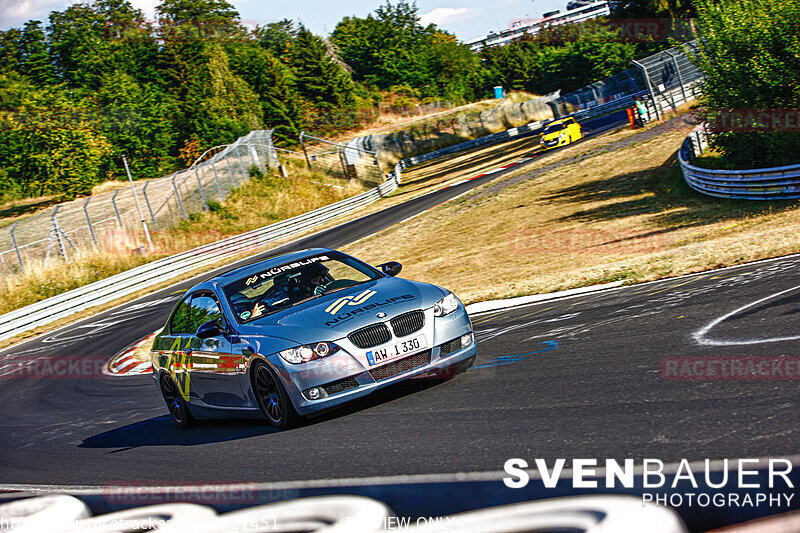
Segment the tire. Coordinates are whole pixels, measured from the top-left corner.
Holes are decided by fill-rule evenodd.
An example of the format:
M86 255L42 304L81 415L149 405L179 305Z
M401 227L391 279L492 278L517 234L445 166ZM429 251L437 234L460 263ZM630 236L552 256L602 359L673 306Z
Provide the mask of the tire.
M173 421L179 428L184 429L193 425L194 420L189 409L176 384L168 374L163 373L159 381L162 395L167 405L168 410Z
M262 362L256 362L252 368L251 375L253 393L261 411L271 426L278 428L287 428L297 424L301 420L280 380L272 369Z

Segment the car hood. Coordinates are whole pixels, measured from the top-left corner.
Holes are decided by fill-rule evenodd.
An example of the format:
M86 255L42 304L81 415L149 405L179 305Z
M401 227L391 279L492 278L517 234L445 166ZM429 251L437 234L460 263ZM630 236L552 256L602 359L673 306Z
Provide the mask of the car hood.
M381 278L376 280L320 297L281 312L275 313L239 327L241 335L262 335L290 340L300 344L337 340L366 325L388 320L395 316L412 310L428 308L445 295L446 291L433 285L396 278ZM378 313L385 313L386 317L379 317Z

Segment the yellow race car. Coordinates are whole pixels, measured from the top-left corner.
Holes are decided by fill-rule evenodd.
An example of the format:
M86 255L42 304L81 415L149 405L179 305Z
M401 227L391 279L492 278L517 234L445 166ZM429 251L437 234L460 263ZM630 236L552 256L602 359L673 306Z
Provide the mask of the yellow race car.
M570 117L549 123L545 128L541 137L540 143L544 149L549 149L567 145L582 138L583 136L580 124L574 118Z

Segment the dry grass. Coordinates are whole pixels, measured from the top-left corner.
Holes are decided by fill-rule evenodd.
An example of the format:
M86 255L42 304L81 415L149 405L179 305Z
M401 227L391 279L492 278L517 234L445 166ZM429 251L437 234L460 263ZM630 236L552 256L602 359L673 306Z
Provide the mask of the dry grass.
M92 187L91 195L96 195L114 191L116 190L130 187L129 181L115 180L108 180L98 183Z
M675 153L687 132L674 131L611 153L600 152L578 163L569 164L533 179L509 187L493 195L482 194L482 189L350 246L345 250L373 263L396 259L404 264L405 277L445 285L468 302L546 292L618 280L632 282L645 281L786 254L800 251L800 213L797 202L754 202L713 199L691 191L683 181ZM591 145L587 142L565 150L561 158L586 151ZM614 136L593 140L597 145Z

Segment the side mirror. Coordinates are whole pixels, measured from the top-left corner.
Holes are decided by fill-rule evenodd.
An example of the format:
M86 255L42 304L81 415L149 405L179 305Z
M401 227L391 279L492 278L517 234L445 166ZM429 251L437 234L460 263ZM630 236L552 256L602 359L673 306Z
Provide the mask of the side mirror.
M402 266L399 262L391 261L377 266L385 275L393 277L398 275L402 271Z
M218 319L204 323L199 327L196 332L196 336L203 339L214 337L219 335L223 333L222 327Z

